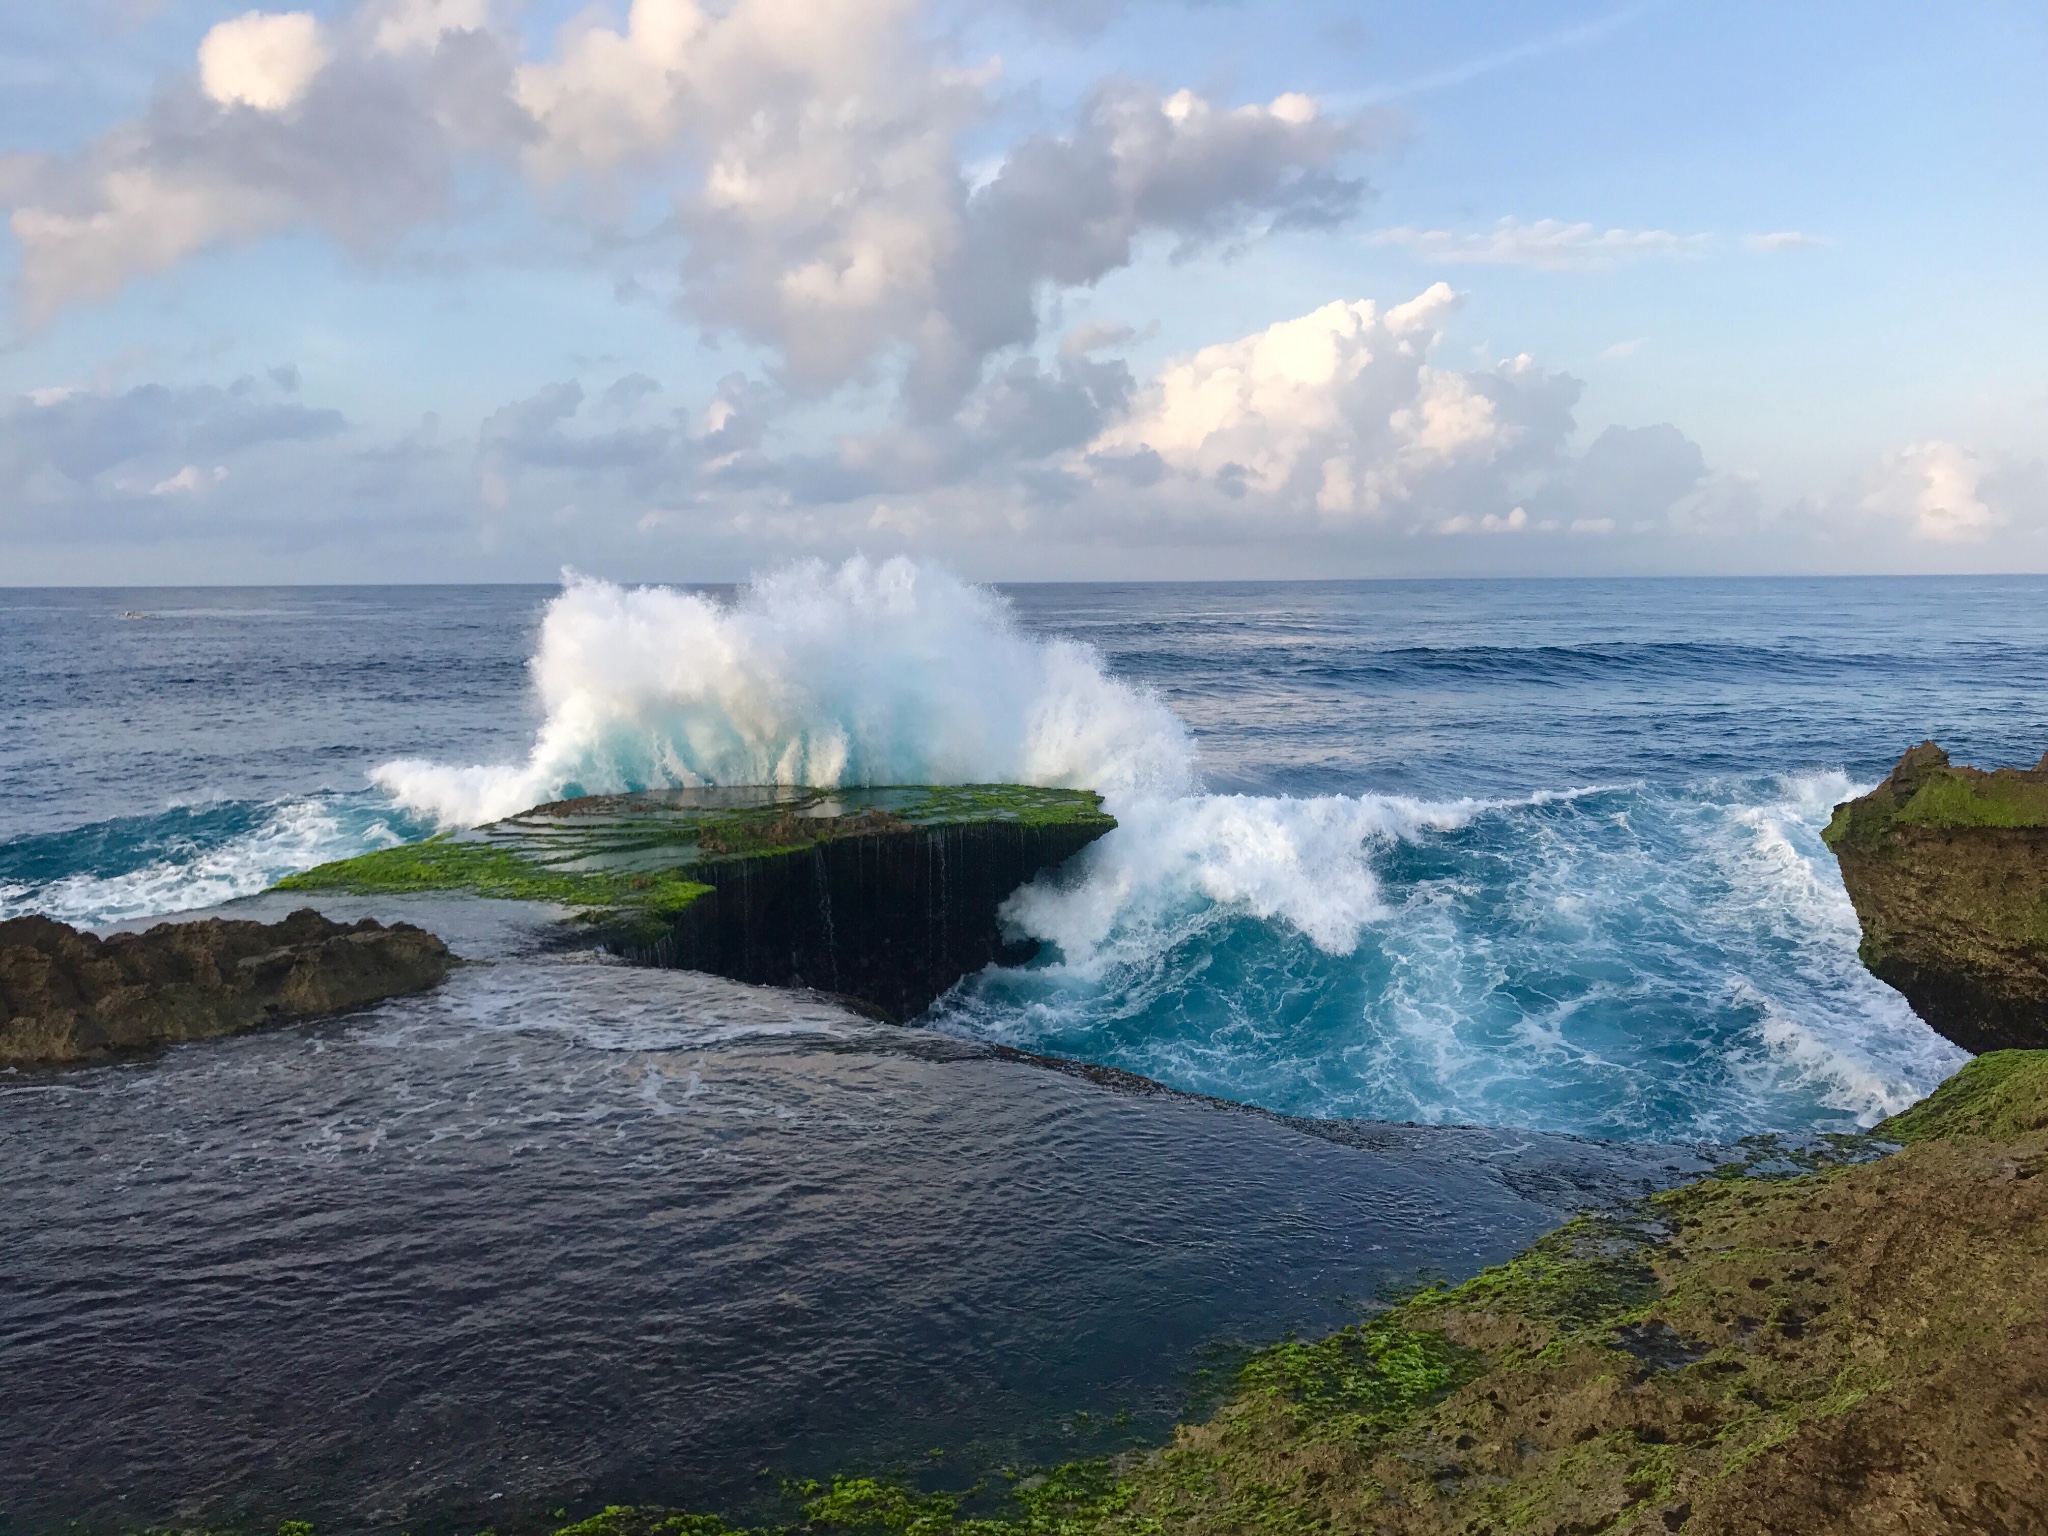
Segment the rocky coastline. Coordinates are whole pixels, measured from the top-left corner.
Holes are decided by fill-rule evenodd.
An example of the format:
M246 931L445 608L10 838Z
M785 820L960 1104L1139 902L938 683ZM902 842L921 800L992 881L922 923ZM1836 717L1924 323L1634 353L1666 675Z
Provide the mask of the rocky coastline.
M1838 806L1823 838L1834 852L1863 929L1860 956L1871 972L1900 991L1923 1021L1969 1052L2048 1047L2048 758L2033 769L2000 768L1989 772L1950 764L1947 753L1930 740L1908 751L1886 779L1868 794Z
M1862 1135L1793 1148L1765 1140L1712 1175L1616 1209L1584 1215L1465 1284L1422 1287L1333 1336L1275 1343L1243 1360L1212 1411L1179 1425L1169 1441L959 1491L859 1472L788 1488L786 1520L745 1528L745 1536L1203 1536L1279 1530L1409 1536L1726 1535L2048 1531L2048 1050L1989 1047L2048 1044L2048 770L1959 770L1930 742L1910 752L1876 792L1839 807L1827 833L1864 926L1863 959L1942 1033L1980 1054L1923 1103ZM474 833L324 867L285 884L320 891L460 890L557 902L628 959L841 991L905 1019L962 972L1001 953L996 910L1008 892L1113 827L1094 797L1046 799L986 785L952 800L756 790L751 798L614 796L558 802ZM270 929L215 921L100 941L34 918L0 926L0 1042L88 1059L141 1037L182 1039L355 1004L356 968L318 958L390 950L419 986L446 971L446 949L416 928L329 924L307 910ZM743 1536L717 1514L614 1504L557 1528L560 1536ZM17 1005L29 952L46 957L41 997L79 996L60 1029ZM153 995L157 1022L131 1027L131 998Z
M335 923L308 907L272 924L215 919L157 925L142 933L116 933L104 939L45 917L29 916L0 922L0 1068L87 1064L188 1040L229 1035L267 1024L357 1009L395 995L425 990L442 980L455 960L438 937L405 923Z

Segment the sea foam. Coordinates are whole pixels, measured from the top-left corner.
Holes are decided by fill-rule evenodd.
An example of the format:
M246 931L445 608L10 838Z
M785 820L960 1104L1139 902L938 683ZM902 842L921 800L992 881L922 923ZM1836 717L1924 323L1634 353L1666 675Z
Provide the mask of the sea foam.
M910 783L1013 782L1098 789L1112 796L1185 792L1194 782L1193 743L1185 727L1156 696L1110 677L1098 653L1084 644L1023 634L1001 596L902 557L879 564L856 557L835 568L807 561L758 578L728 601L664 587L629 588L571 573L546 612L530 670L545 717L526 761L507 765L450 766L411 758L385 763L371 777L402 804L450 826L474 825L562 796L650 788L766 783L835 786Z

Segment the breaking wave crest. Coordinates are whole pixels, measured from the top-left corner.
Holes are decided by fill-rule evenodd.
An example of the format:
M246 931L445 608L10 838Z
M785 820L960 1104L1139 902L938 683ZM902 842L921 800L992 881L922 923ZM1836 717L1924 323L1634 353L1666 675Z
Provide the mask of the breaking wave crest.
M668 588L629 588L571 574L547 610L530 670L545 716L526 762L462 767L409 758L379 765L371 777L400 803L448 825L473 825L573 794L720 784L844 785L999 781L1092 788L1113 795L1181 792L1193 785L1193 743L1184 725L1153 695L1110 677L1096 651L1076 641L1027 637L997 594L903 558L876 564L856 557L835 569L810 561L758 578L729 601Z

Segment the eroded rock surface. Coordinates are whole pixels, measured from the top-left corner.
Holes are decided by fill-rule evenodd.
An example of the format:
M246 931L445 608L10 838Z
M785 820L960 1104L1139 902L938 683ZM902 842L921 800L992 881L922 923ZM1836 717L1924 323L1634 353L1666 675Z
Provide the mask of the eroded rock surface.
M236 1033L263 1024L348 1010L433 986L445 976L454 959L440 939L410 924L336 923L304 908L275 924L215 919L158 925L143 933L119 933L104 939L37 915L0 922L0 1067L86 1062L178 1041Z
M1926 1023L1968 1051L2048 1047L2048 758L2030 771L2004 767L1991 772L1951 765L1943 749L1927 741L1907 752L1888 778L1867 796L1839 805L1824 837L1835 853L1862 926L1861 959L1876 976L1899 989Z

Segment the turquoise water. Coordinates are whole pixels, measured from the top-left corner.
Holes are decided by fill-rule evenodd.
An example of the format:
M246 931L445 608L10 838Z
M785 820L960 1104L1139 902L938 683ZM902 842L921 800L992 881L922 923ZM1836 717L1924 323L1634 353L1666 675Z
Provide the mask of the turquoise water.
M1647 1140L1855 1127L1912 1101L1961 1060L1855 962L1855 920L1817 833L1835 802L1877 780L1906 745L1935 735L1962 761L2032 761L2048 743L2048 583L2038 580L1666 581L1031 587L991 598L930 571L886 567L786 575L747 596L647 601L609 587L525 588L4 592L0 612L0 908L102 922L205 905L259 889L280 875L576 783L590 789L757 777L843 782L1015 776L1105 787L1123 826L1073 867L1013 901L1010 922L1049 943L1033 967L973 977L934 1012L939 1029L1126 1068L1190 1089L1299 1114L1487 1123Z

